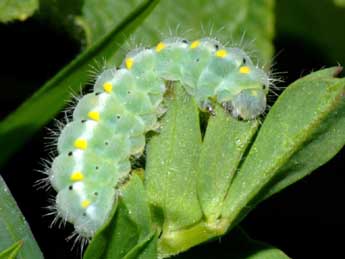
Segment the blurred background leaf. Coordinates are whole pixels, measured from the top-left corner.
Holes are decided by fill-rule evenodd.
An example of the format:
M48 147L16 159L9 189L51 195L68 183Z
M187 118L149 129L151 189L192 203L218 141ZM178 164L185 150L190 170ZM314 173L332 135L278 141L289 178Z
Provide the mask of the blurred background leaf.
M24 217L18 207L15 201L5 183L2 177L0 175L0 257L5 259L9 255L7 252L13 253L17 249L22 246L18 253L17 258L20 259L30 259L34 258L37 259L44 258L36 242ZM6 252L5 257L1 257L1 252L8 248L13 245L12 250L11 248ZM14 244L15 242L20 242L16 244Z
M78 18L83 28L86 33L86 38L87 46L90 46L106 33L114 26L120 22L125 16L139 5L144 0L130 0L124 1L102 0L84 0L84 4L82 8L80 17ZM128 37L130 35L123 35Z
M227 42L231 45L236 45L241 44L250 49L256 49L258 53L252 53L255 59L269 66L273 52L272 40L274 35L274 18L273 16L274 0L258 0L254 1L248 0L239 1L235 0L230 0L226 1L220 0L211 1L205 0L192 0L188 1L180 0L171 1L167 0L162 0L157 8L137 31L129 41L127 47L116 57L122 57L129 50L139 44L143 44L149 46L157 43L160 39L173 36L187 37L191 39L213 35L220 38L221 42ZM89 29L87 29L89 42L93 42L106 32L123 17L123 15L131 10L141 1L137 0L122 1L102 0L101 3L107 8L99 9L100 1L94 0L85 0L82 18ZM122 10L118 13L116 10Z
M7 22L11 21L16 20L24 21L36 11L39 5L38 0L0 0L0 22Z
M334 3L339 6L344 7L345 5L345 0L334 0Z
M83 48L86 44L84 27L79 22L78 18L81 14L82 10L85 0L68 0L70 1L62 0L39 0L39 10L35 14L34 18L42 23L48 24L56 31L60 33L65 33L75 41L80 41ZM110 30L114 27L110 28Z
M339 8L330 0L320 0L316 1L310 0L289 0L291 1L277 0L276 16L277 18L276 28L278 35L283 40L289 39L295 43L296 52L303 51L303 52L316 55L315 60L325 59L330 65L345 64L345 53L344 49L345 43L345 35L340 28L343 28L345 24L345 8ZM295 63L301 62L297 56ZM297 71L300 75L301 70ZM280 50L284 52L285 49Z

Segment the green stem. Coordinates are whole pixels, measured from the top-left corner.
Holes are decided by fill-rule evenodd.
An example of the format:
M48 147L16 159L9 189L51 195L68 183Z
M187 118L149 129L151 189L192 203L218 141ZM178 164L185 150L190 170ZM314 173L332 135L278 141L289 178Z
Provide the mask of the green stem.
M202 221L196 224L189 228L183 230L163 232L163 233L159 240L158 247L158 258L165 258L182 252L187 250L212 238L223 235L226 231L228 226L228 222L221 219L214 222L208 222Z

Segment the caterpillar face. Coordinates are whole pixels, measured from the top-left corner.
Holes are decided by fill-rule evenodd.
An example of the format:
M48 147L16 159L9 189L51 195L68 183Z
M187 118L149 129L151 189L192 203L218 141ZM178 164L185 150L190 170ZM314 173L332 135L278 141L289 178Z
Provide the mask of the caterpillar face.
M239 117L245 120L253 119L263 113L266 107L266 97L264 91L262 90L248 89L250 90L243 90L230 101L223 104L227 107L230 107L231 114L235 117Z
M265 72L254 65L248 56L240 48L226 48L216 40L209 38L191 41L180 38L172 38L162 41L152 48L140 48L129 52L119 69L108 69L99 75L95 83L93 92L82 97L73 113L73 121L66 125L58 139L58 155L53 162L49 178L52 185L57 192L56 203L58 214L66 220L74 224L75 230L84 237L91 237L105 222L119 193L117 189L118 184L128 177L131 169L130 157L142 154L145 146L145 134L159 126L158 118L164 110L161 106L166 88L166 81L180 81L184 88L195 100L202 110L206 110L216 102L223 105L232 116L247 120L256 118L265 110L269 81Z
M218 100L224 104L222 105L228 109L234 117L238 117L247 120L254 119L264 112L266 105L266 97L269 87L269 80L267 75L260 69L254 66L249 58L245 56L242 56L242 63L238 64L237 71L233 74L229 74L227 78L224 82L224 90L219 92Z

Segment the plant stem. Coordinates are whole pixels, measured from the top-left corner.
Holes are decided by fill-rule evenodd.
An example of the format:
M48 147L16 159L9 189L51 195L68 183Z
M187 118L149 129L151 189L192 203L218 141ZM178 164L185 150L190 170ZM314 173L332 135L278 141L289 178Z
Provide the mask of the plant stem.
M208 240L222 235L226 232L228 225L228 221L219 219L213 222L208 222L202 221L194 225L189 228L181 230L164 232L163 233L159 240L158 247L158 258L165 258L179 253L187 250L192 247L202 243Z

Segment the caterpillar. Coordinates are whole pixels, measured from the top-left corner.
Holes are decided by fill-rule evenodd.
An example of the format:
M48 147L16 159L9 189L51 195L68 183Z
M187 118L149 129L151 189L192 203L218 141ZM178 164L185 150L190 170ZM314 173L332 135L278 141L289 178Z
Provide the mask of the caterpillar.
M154 48L139 48L129 52L120 67L107 69L97 77L92 93L87 94L80 99L73 112L73 119L63 129L57 141L58 156L53 160L49 173L49 181L57 193L55 204L58 215L74 225L75 231L82 237L90 238L105 222L118 195L117 184L127 177L131 170L130 158L142 154L145 147L145 133L158 128L164 92L167 88L165 82L180 81L186 91L195 101L202 111L209 111L215 103L221 104L232 116L246 120L251 120L262 114L266 107L266 96L269 90L269 78L265 71L256 66L242 49L225 47L215 39L204 38L190 42L182 38L172 38L160 42Z

